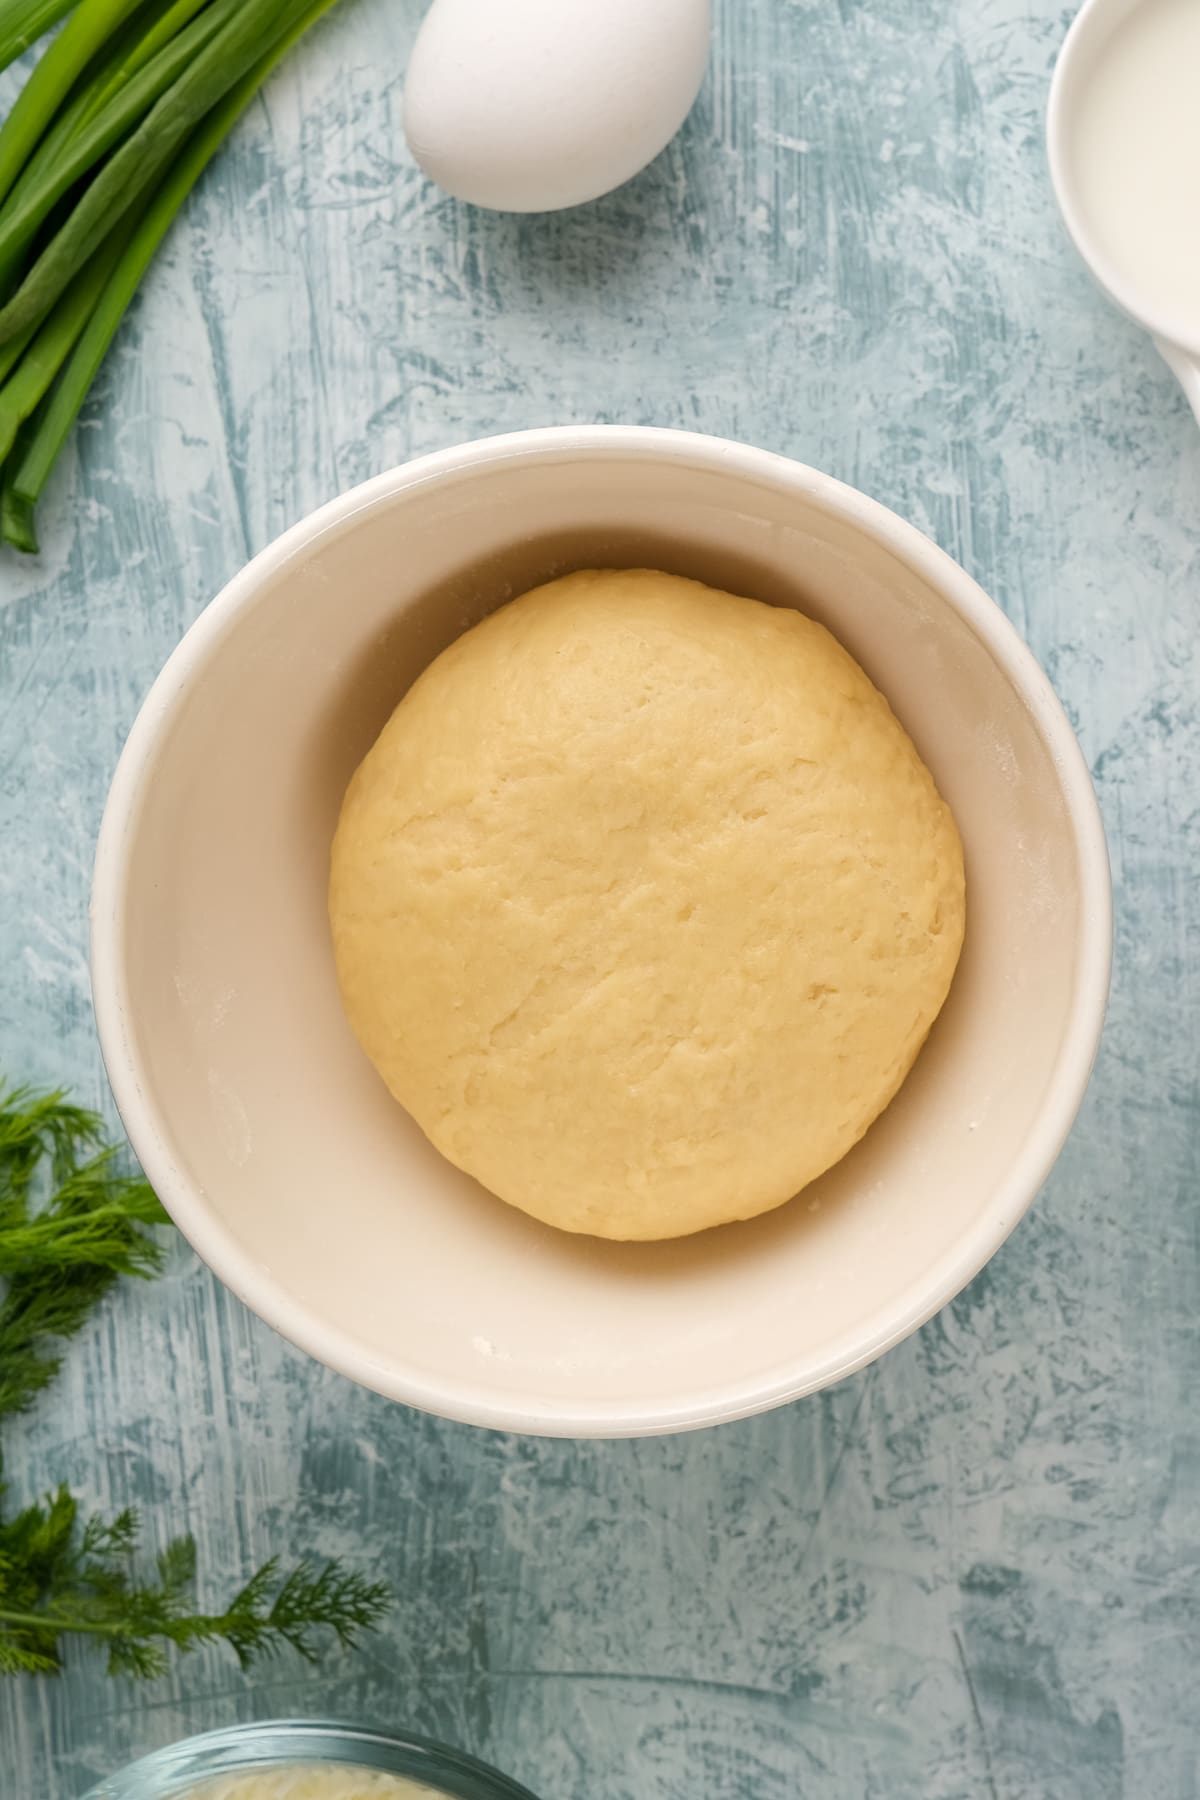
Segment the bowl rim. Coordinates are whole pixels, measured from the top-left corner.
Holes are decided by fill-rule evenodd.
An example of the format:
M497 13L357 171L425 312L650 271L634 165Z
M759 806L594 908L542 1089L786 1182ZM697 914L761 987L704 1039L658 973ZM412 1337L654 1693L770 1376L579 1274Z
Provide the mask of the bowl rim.
M1080 58L1094 40L1116 31L1135 10L1140 0L1084 0L1063 38L1054 66L1047 105L1045 131L1047 158L1052 186L1063 223L1079 257L1098 286L1125 315L1160 341L1193 359L1200 357L1200 334L1193 323L1157 305L1120 271L1096 239L1079 198L1069 151L1071 127L1078 114L1079 96L1070 90Z
M510 1777L465 1752L422 1735L333 1719L305 1717L256 1721L206 1731L165 1745L133 1761L88 1790L82 1800L184 1800L195 1785L256 1770L316 1764L345 1765L401 1776L420 1783L439 1783L430 1794L446 1800L537 1800L533 1794Z
M785 456L729 440L655 427L589 425L543 427L475 440L411 460L336 497L282 534L244 566L198 616L168 659L141 706L117 765L98 836L91 904L91 989L102 1054L120 1116L149 1181L194 1249L239 1299L289 1341L352 1380L417 1409L476 1426L533 1435L608 1438L677 1432L746 1417L812 1393L861 1369L924 1324L978 1273L1029 1209L1062 1148L1084 1095L1098 1048L1107 1001L1112 951L1111 885L1105 835L1095 791L1073 729L1045 674L1004 613L956 562L914 526L863 493ZM289 1293L247 1254L173 1162L167 1134L145 1089L128 1021L132 1010L121 936L130 848L159 749L195 678L266 582L297 554L408 489L469 476L496 461L640 456L696 469L736 475L815 504L873 538L939 593L984 643L1033 717L1054 761L1066 804L1080 873L1081 928L1073 990L1056 1063L1032 1127L988 1208L923 1277L827 1345L819 1357L786 1358L764 1374L666 1399L638 1402L548 1402L441 1378L372 1353Z

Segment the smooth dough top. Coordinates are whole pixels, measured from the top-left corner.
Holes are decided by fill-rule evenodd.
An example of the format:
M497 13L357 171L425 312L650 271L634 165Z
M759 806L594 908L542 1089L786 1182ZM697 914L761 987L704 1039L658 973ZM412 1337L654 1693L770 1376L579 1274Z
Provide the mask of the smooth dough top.
M503 607L444 651L408 691L348 787L333 847L330 910L339 983L351 1025L386 1084L442 1153L507 1202L567 1230L621 1239L667 1239L779 1206L848 1152L899 1089L946 997L962 944L965 908L962 851L953 818L906 734L867 676L824 628L798 614L652 571L586 571L550 583Z

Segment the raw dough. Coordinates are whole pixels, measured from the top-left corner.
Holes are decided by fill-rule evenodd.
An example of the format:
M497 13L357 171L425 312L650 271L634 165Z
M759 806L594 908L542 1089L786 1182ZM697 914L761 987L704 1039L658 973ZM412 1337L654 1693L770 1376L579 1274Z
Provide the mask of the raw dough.
M442 653L407 693L349 786L333 846L330 909L339 982L350 1024L390 1089L444 1155L512 1205L566 1230L623 1239L668 1238L775 1208L847 1153L898 1090L945 999L963 941L965 880L958 831L912 743L866 675L825 629L801 615L651 571L588 571L550 583L505 606Z
M404 1778L364 1767L325 1763L287 1766L233 1774L207 1781L179 1796L179 1800L448 1800L444 1793Z

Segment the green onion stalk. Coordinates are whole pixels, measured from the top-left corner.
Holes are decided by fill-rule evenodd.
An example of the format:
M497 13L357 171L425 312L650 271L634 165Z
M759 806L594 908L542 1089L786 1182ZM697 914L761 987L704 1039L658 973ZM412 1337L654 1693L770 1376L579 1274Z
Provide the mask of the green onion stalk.
M132 0L83 0L37 67L0 135L0 263L0 537L22 550L37 548L33 511L109 346L155 252L203 170L279 60L337 0L161 0L130 19ZM56 63L14 129L19 108L52 58ZM3 4L0 0L0 47L4 41Z

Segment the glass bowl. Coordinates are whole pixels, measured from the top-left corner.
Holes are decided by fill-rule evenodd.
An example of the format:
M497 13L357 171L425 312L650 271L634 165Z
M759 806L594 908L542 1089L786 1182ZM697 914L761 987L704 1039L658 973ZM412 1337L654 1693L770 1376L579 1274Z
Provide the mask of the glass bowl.
M276 1720L242 1725L198 1735L160 1749L99 1783L83 1800L182 1800L195 1786L221 1777L320 1764L348 1766L405 1777L447 1800L537 1800L527 1789L460 1751L417 1736L330 1721L310 1720Z

